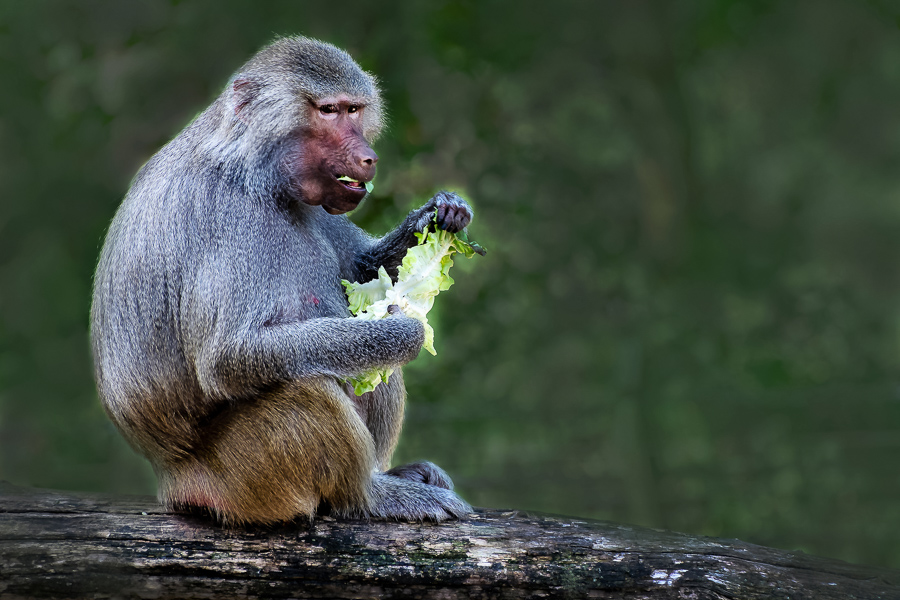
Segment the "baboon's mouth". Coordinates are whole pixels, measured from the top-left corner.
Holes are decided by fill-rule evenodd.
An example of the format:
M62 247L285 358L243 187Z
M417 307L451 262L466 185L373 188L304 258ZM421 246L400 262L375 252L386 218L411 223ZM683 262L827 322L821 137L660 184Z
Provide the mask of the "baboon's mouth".
M355 191L365 191L370 192L373 186L371 182L362 182L345 175L340 175L335 178L343 185L349 189Z

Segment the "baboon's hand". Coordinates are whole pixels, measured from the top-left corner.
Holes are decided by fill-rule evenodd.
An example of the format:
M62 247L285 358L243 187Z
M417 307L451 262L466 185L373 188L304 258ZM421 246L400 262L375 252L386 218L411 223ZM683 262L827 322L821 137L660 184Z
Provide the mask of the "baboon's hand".
M425 341L425 330L422 322L405 314L398 305L390 305L388 317L382 322L389 322L395 327L398 335L390 344L398 351L397 358L403 365L416 358Z
M461 231L472 221L473 212L469 204L457 194L445 191L439 192L422 207L416 211L415 231L422 232L429 226L436 211L436 228L454 233Z

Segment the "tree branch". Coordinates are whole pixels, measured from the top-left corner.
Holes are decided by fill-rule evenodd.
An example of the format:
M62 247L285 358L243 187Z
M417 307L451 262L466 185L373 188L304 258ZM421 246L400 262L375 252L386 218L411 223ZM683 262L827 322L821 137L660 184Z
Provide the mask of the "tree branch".
M440 524L345 521L325 518L265 528L223 528L197 516L165 513L153 499L27 489L0 482L0 598L444 598L619 598L862 599L900 599L900 572L865 567L728 540L708 538L581 519L496 510L481 509L464 521Z

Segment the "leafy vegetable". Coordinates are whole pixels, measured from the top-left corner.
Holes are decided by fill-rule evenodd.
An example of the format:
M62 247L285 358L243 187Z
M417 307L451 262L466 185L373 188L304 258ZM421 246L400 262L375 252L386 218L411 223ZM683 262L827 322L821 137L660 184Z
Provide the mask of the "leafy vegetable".
M348 176L342 176L337 177L338 181L353 183L359 183L359 181L352 178ZM374 185L372 181L367 181L369 182L365 182L364 186L367 192L367 193L371 193L374 188Z
M468 258L485 252L481 246L468 240L465 231L455 234L440 230L415 233L420 243L408 250L399 269L397 283L392 282L384 267L380 267L377 278L362 284L342 280L348 298L350 311L357 319L374 320L385 318L391 305L397 305L406 316L420 320L425 328L425 341L422 347L435 356L433 328L428 324L426 314L431 309L435 296L441 291L447 290L455 281L449 276L449 270L453 263L452 255L459 252ZM357 395L373 390L379 383L387 381L393 369L373 369L348 380L352 384Z

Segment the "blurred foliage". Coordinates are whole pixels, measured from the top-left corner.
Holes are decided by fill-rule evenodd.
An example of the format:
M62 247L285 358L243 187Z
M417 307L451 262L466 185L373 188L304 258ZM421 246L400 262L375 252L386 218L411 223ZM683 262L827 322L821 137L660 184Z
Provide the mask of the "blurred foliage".
M834 0L761 1L735 0L522 3L483 1L306 3L302 2L44 0L0 5L0 478L33 486L149 493L153 477L107 422L93 390L87 334L92 270L108 223L137 168L215 96L232 71L275 34L305 33L343 46L380 79L390 111L390 129L376 146L381 159L375 195L353 217L370 231L382 233L440 186L462 190L477 207L471 235L490 248L489 255L455 267L456 286L436 303L438 357L423 356L406 369L411 404L397 461L428 457L446 467L471 503L581 515L727 537L900 568L900 270L900 6L888 1Z

